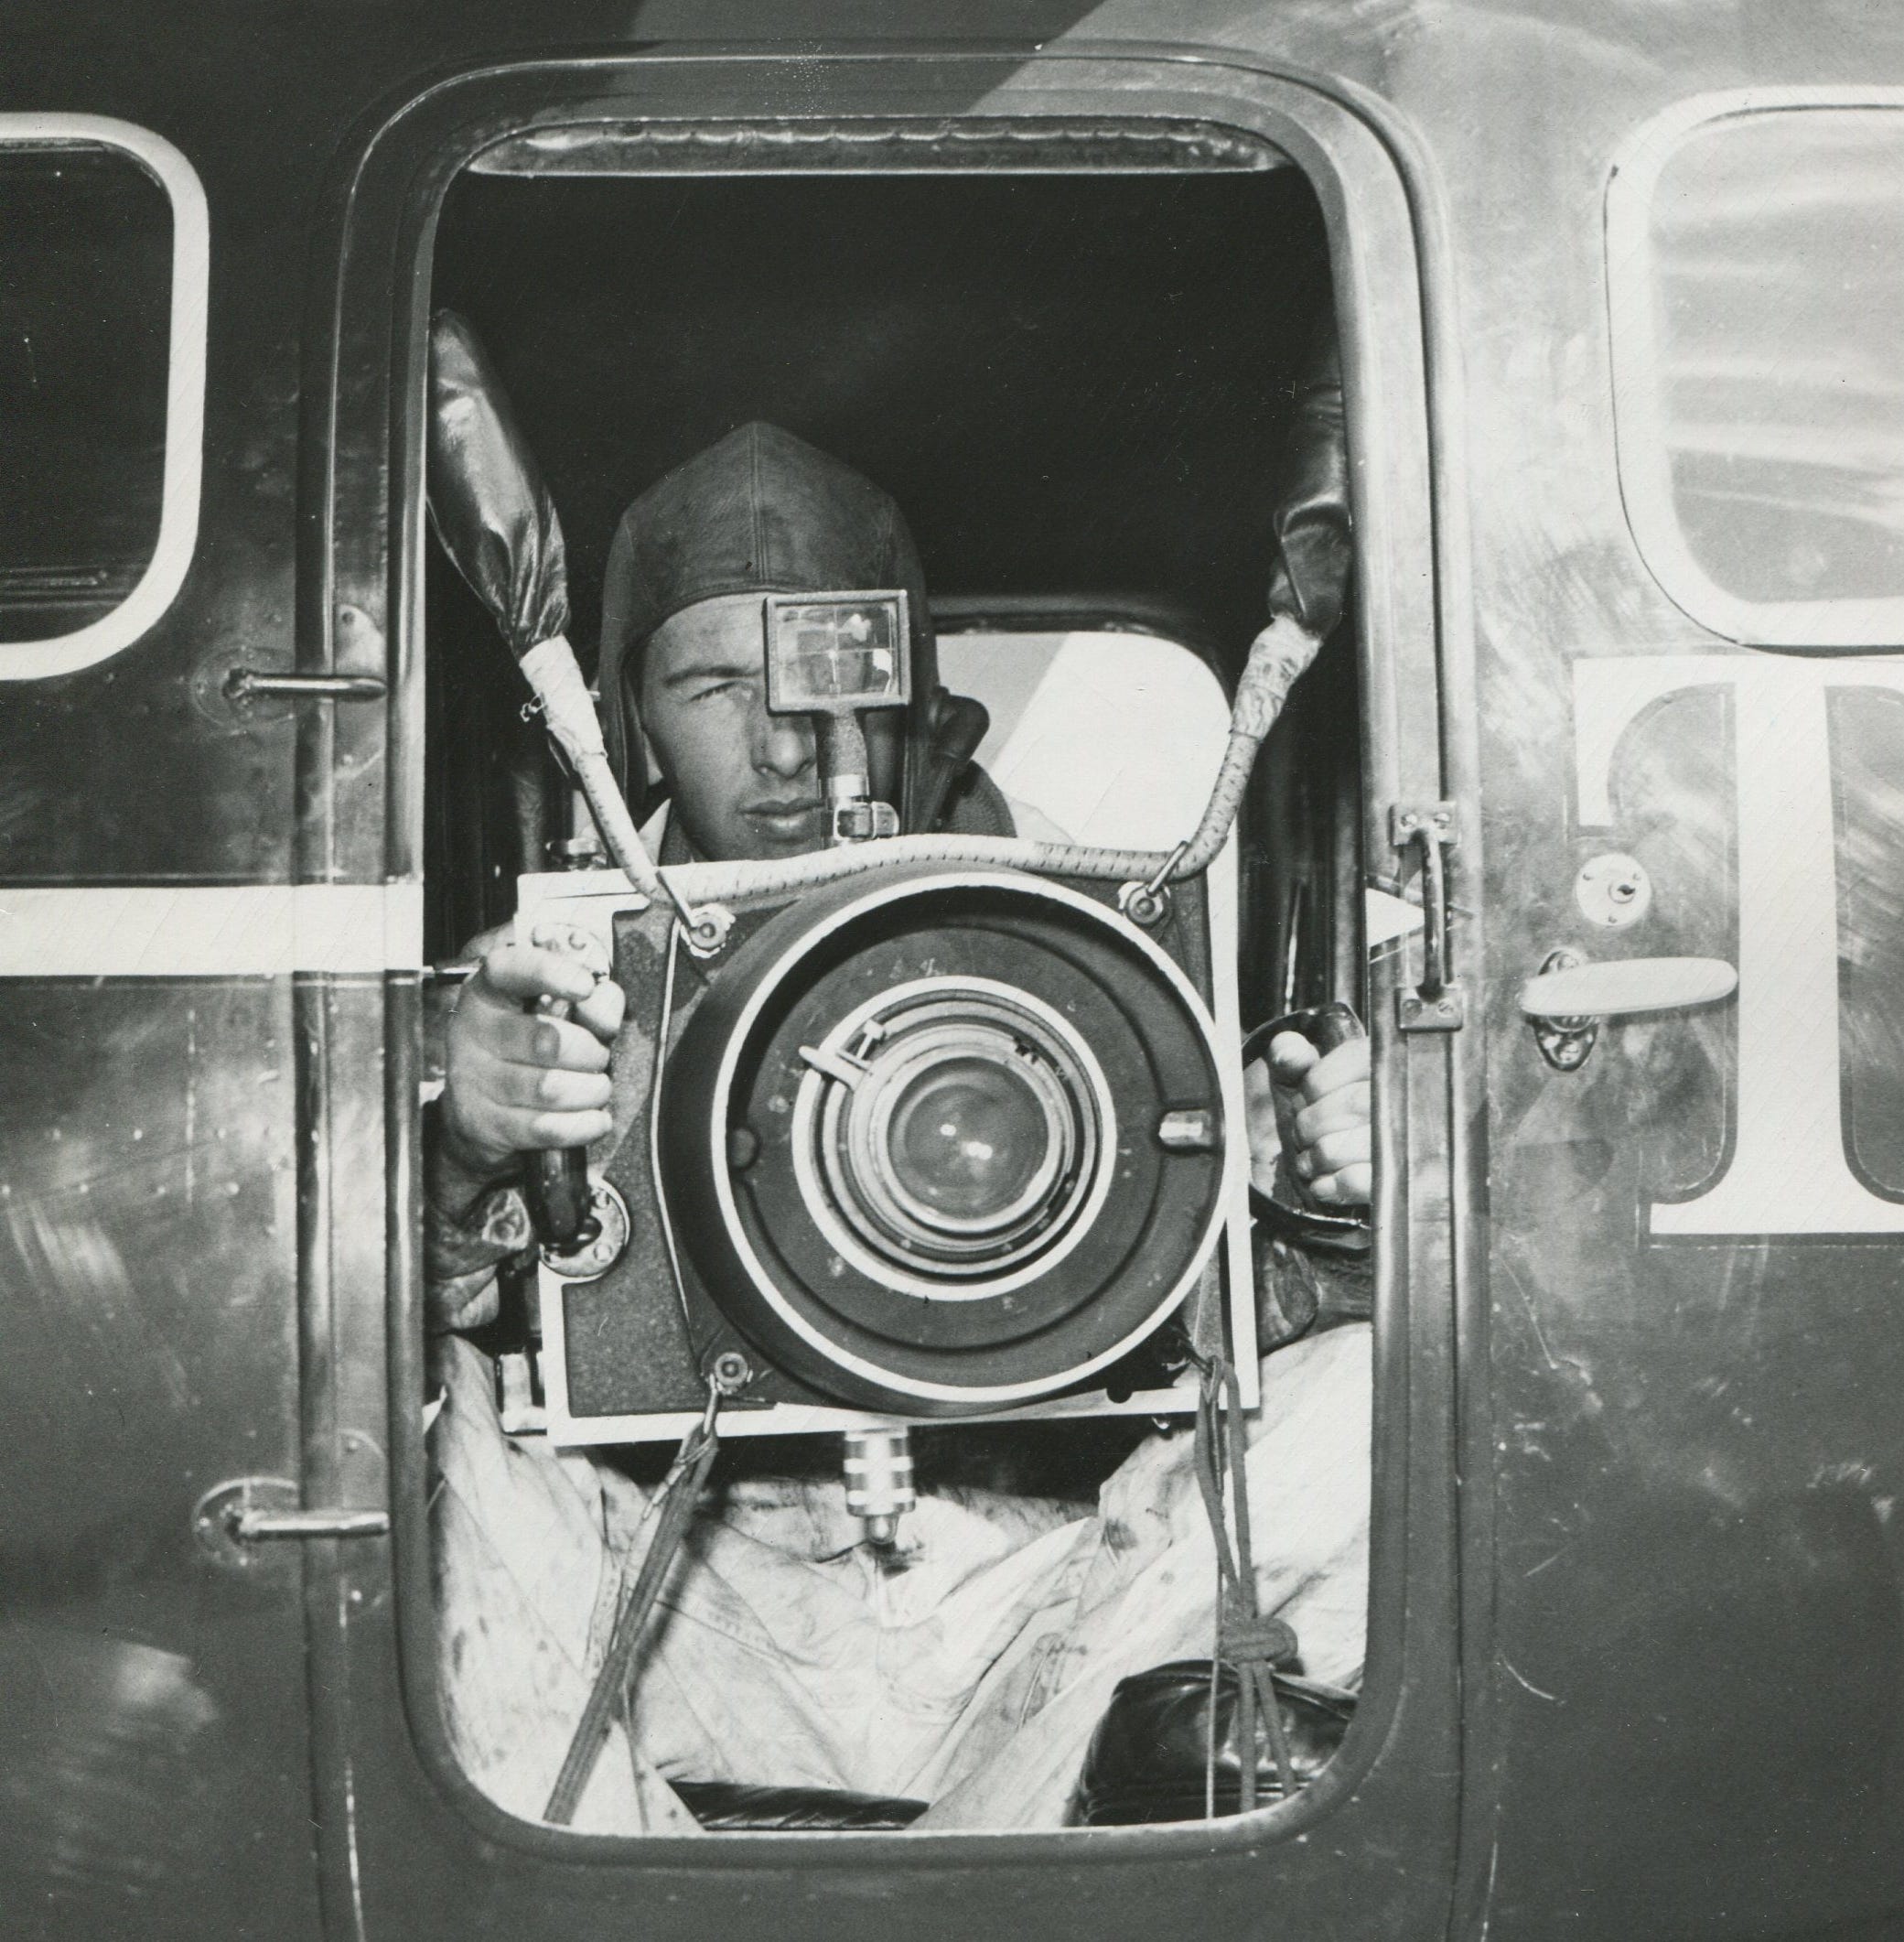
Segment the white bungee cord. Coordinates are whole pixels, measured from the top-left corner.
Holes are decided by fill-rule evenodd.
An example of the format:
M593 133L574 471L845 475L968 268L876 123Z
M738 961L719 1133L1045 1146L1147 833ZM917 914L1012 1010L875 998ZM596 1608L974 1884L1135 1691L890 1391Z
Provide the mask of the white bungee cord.
M1278 614L1254 639L1237 690L1225 751L1199 826L1186 842L1168 851L1124 849L996 836L917 833L830 848L777 860L684 864L658 869L646 850L608 766L596 707L566 640L557 636L530 650L520 664L542 706L545 724L571 762L612 859L637 891L654 899L665 893L680 912L693 943L716 944L726 930L726 914L715 907L749 904L895 866L938 864L1010 869L1135 883L1151 891L1206 869L1221 848L1238 813L1257 753L1285 706L1293 685L1314 662L1321 642L1291 615Z

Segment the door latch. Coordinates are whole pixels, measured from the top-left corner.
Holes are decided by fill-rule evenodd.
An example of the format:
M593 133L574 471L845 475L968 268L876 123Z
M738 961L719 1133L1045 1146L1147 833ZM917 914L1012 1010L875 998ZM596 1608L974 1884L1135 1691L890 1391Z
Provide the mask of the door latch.
M1451 914L1446 859L1458 842L1455 804L1444 802L1392 806L1390 818L1391 842L1396 849L1419 851L1422 911L1424 915L1421 980L1415 989L1396 994L1398 1029L1404 1032L1451 1032L1460 1030L1466 1021L1466 994L1452 976L1450 954Z
M371 674L287 671L269 672L237 665L229 672L221 689L229 702L242 703L261 697L346 702L377 700L386 696L387 684L382 676Z
M221 1563L248 1569L254 1561L256 1545L275 1541L375 1537L388 1534L391 1521L387 1511L306 1508L300 1503L298 1487L287 1480L269 1477L248 1477L229 1481L213 1488L199 1500L192 1515L193 1532L201 1545Z
M1537 975L1522 987L1519 1008L1529 1021L1543 1059L1556 1072L1576 1072L1592 1053L1600 1025L1608 1019L1687 1010L1727 998L1738 986L1737 968L1723 960L1686 957L1619 959L1592 964L1576 951L1561 948L1547 955Z

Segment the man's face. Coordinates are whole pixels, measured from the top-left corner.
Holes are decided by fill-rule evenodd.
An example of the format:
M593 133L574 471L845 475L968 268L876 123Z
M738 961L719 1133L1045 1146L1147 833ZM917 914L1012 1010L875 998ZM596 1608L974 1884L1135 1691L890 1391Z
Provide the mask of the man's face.
M699 856L715 861L778 858L820 848L826 839L826 816L812 722L805 716L776 717L766 710L762 595L747 593L715 597L683 609L658 627L646 646L639 701L641 721L686 836ZM864 716L874 794L896 803L903 739L902 710L882 708Z

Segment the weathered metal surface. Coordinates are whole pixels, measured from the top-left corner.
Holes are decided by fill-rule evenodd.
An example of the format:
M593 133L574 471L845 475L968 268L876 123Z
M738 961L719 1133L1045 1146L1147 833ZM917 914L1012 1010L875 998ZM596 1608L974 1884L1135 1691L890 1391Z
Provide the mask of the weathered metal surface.
M1452 1194L1466 1268L1456 1332L1396 1296L1388 1310L1384 1516L1447 1515L1460 1451L1461 1760L1442 1688L1374 1687L1396 1744L1436 1748L1422 1766L1379 1760L1284 1843L1256 1833L928 1850L909 1843L582 1855L537 1844L458 1788L416 1692L425 1617L396 1601L389 1546L275 1547L241 1581L198 1554L189 1515L202 1490L240 1473L299 1477L309 1502L376 1505L415 1451L403 1049L414 1033L408 987L333 986L288 984L5 983L0 1495L0 1893L10 1934L317 1935L319 1878L333 1935L823 1934L878 1919L920 1933L1439 1933L1451 1889L1458 1933L1495 1936L1805 1933L1896 1916L1899 1638L1895 1505L1904 1458L1896 1212L1904 1197L1904 913L1898 909L1899 703L1847 664L1805 664L1825 711L1826 847L1797 861L1834 886L1841 1114L1779 1127L1789 1178L1751 1222L1712 1200L1769 1150L1741 1113L1742 1012L1610 1024L1584 1072L1548 1071L1517 1009L1520 986L1555 947L1768 961L1733 764L1797 792L1791 744L1732 736L1812 704L1729 692L1707 663L1769 664L1703 632L1652 581L1624 523L1613 440L1602 220L1610 158L1644 120L1705 90L1904 79L1904 26L1877 0L1708 0L1586 11L1567 0L1454 7L1404 0L867 5L798 0L769 23L790 56L776 87L732 76L727 113L799 112L833 52L904 40L1007 47L934 97L939 114L986 102L1044 49L1170 45L1177 64L1106 85L1172 113L1227 60L1272 67L1366 109L1409 180L1425 291L1448 769L1432 720L1399 724L1407 761L1371 793L1458 796L1486 866L1486 925L1456 925L1471 1013L1457 1171L1384 1185L1383 1222L1422 1288L1447 1268L1425 1235ZM405 653L390 601L387 437L329 446L326 301L351 163L381 119L437 76L516 59L769 32L742 0L350 5L210 0L135 13L101 0L11 9L0 106L120 115L171 139L199 171L213 211L210 349L201 542L184 591L148 640L99 669L0 696L0 878L12 884L284 881L293 868L366 884L408 866L420 795L407 758L387 765L382 710L319 707L301 732L282 703L239 717L216 692L231 667L329 669L336 601L352 600ZM1589 825L1578 801L1581 711L1609 718L1597 666L1674 656L1705 668L1613 739L1610 815ZM1428 1542L1378 1561L1378 1594L1454 1654L1453 1553ZM1572 895L1581 864L1611 848L1644 864L1654 902L1617 941L1588 928ZM389 309L345 340L340 418L388 427ZM1387 1103L1418 1160L1439 1153L1443 1105L1424 1048ZM326 1082L317 1150L297 1151L293 1066ZM420 1583L421 1507L397 1495L395 1562ZM1793 1232L1833 1195L1866 1226ZM358 275L390 289L409 274L393 243ZM385 1262L393 1270L393 1417L384 1407ZM306 1188L301 1313L294 1173ZM1471 673L1458 623L1470 584L1476 627Z
M286 986L274 982L7 981L1 1026L7 1116L0 1175L0 1291L6 1353L0 1368L0 1903L7 1933L23 1937L201 1936L312 1919L309 1746L296 1680L303 1652L298 1559L281 1551L233 1578L202 1551L192 1532L195 1501L216 1482L246 1472L296 1475L296 1359L290 1272L294 1200Z

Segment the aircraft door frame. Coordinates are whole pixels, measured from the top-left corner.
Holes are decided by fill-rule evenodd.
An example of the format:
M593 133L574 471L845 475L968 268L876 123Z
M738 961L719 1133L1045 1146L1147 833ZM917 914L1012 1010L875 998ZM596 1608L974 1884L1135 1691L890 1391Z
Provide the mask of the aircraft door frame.
M1134 1936L1189 1915L1209 1934L1257 1922L1267 1896L1302 1931L1415 1936L1445 1926L1454 1875L1460 1745L1456 1494L1456 1311L1478 1311L1458 1251L1472 1161L1460 1138L1477 1033L1403 1030L1398 998L1423 974L1410 944L1372 966L1372 1028L1378 1074L1377 1501L1369 1666L1361 1716L1339 1762L1301 1797L1253 1821L1092 1836L864 1837L624 1841L536 1827L501 1814L455 1767L434 1708L423 1450L417 1180L420 974L395 970L364 1004L328 992L301 1013L313 1085L328 1102L307 1202L306 1413L307 1489L391 1506L393 1541L314 1550L309 1603L327 1922L339 1932L378 1937L620 1934L634 1905L649 1935L831 1933L842 1906L872 1893L924 1937L1055 1924ZM470 156L502 136L564 121L969 115L1200 120L1280 146L1309 174L1328 221L1349 394L1360 537L1366 881L1407 894L1425 855L1391 813L1456 803L1457 962L1478 962L1478 864L1461 702L1468 642L1435 552L1447 480L1430 472L1430 407L1439 437L1452 413L1446 393L1429 396L1421 217L1389 136L1313 87L1240 64L1055 52L1048 55L634 56L495 68L442 81L388 121L337 178L307 337L299 631L306 666L388 670L389 708L311 711L299 752L313 864L332 878L414 885L422 864L423 400L429 294L424 265L444 189Z

